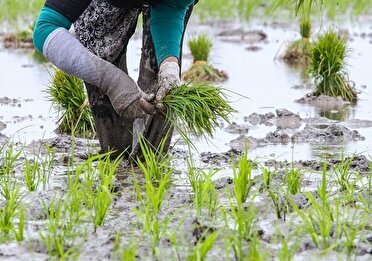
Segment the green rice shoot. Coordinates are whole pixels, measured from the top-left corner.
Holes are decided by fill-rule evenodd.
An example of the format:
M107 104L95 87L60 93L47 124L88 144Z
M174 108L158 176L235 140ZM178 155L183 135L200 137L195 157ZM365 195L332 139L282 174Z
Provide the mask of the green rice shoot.
M50 86L47 90L49 96L49 100L54 104L59 106L62 115L58 121L59 125L59 130L63 133L86 137L93 137L95 134L95 126L91 110L90 111L89 105L85 91L83 81L73 76L66 74L60 70L56 70L55 74Z
M213 46L212 40L205 34L201 34L196 37L190 40L188 44L192 55L194 60L194 62L199 61L203 61L207 62L209 59L210 53Z
M226 73L215 68L209 63L209 58L213 45L212 41L207 34L200 34L189 41L189 47L194 61L190 68L183 74L184 81L189 82L197 83L208 82L220 82L225 81L228 77Z
M316 88L314 92L314 96L325 95L336 97L340 96L345 100L352 102L357 100L357 94L348 77L348 75L345 69L345 61L347 54L347 45L346 40L340 37L336 32L329 30L325 34L320 36L313 46L311 52L311 58L310 71L315 78Z
M226 94L224 93L225 89L206 84L197 84L192 86L186 85L181 85L175 88L164 98L162 102L165 106L166 110L166 119L170 125L171 123L184 139L188 140L189 133L196 136L213 137L213 134L216 128L220 127L219 118L229 123L229 116L236 111L228 103Z

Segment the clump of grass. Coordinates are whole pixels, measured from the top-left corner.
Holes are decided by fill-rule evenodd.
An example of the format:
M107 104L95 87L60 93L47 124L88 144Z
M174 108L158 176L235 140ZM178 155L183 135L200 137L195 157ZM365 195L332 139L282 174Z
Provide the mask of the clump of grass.
M301 188L301 183L302 175L299 169L293 168L291 168L286 174L285 181L287 185L287 193L293 195L299 193Z
M48 207L44 205L45 211L47 214L47 219L46 230L39 233L40 239L45 245L47 249L48 253L50 257L57 257L61 260L72 259L76 259L79 253L79 247L74 246L75 240L82 234L77 231L77 227L80 223L71 222L71 219L67 216L70 212L65 211L69 204L68 202L64 202L63 197L58 199L54 199Z
M231 216L234 222L234 229L228 236L230 245L233 251L236 260L256 260L247 258L252 253L247 253L247 249L248 242L254 238L255 234L253 230L253 224L257 214L257 211L253 203L250 203L247 208L241 204L235 205L232 201L229 197L229 203Z
M226 73L218 70L209 64L209 56L213 45L211 39L205 34L201 34L194 38L189 41L189 47L191 51L194 61L190 68L183 74L183 79L188 82L198 83L199 82L221 82L227 80L228 77Z
M208 62L210 53L213 46L211 39L205 34L200 34L200 35L196 37L189 41L189 47L192 55L194 59L194 61L203 61Z
M6 180L1 180L2 184L0 186L0 195L4 196L5 201L4 205L0 207L0 234L4 234L7 238L9 234L12 231L16 232L14 225L14 220L17 216L22 215L21 198L20 192L20 188L15 183L15 181ZM23 217L21 216L20 220ZM23 240L23 235L22 237ZM22 233L23 234L23 230Z
M207 207L208 211L208 215L211 217L214 215L217 208L218 203L217 192L212 180L213 176L219 171L211 169L208 171L201 170L194 167L191 161L188 161L188 178L192 188L193 192L193 196L192 196L194 204L196 208L197 216L201 217L203 207Z
M113 179L121 159L119 156L115 161L111 161L109 153L103 157L103 158L99 160L97 168L99 173L99 181L100 183L97 189L97 191L93 201L94 211L93 221L95 230L96 232L97 227L102 226L106 217L113 198L112 188L113 186Z
M305 192L305 194L309 200L312 206L307 212L301 211L298 207L293 201L289 199L290 204L303 221L302 227L311 237L314 243L318 248L322 249L326 249L332 246L332 234L339 235L338 231L333 231L332 233L332 228L337 227L339 219L340 211L338 202L334 202L334 204L331 204L330 196L327 190L328 183L327 182L327 167L325 163L323 166L322 180L320 185L317 191L319 195L320 202L317 201L311 192Z
M311 24L310 19L302 19L300 22L300 29L301 39L299 39L295 41L290 44L282 57L283 60L290 64L294 65L298 64L305 65L305 66L309 64L310 60L311 52L311 44L310 40L311 28Z
M7 48L34 48L33 41L33 33L34 27L34 23L27 28L23 30L21 30L15 33L9 33L4 35L3 38L4 47Z
M60 70L56 70L55 74L50 86L47 91L49 94L49 98L52 103L59 106L62 114L59 120L59 129L62 133L73 134L77 136L92 137L95 135L95 126L92 113L89 107L89 103L85 91L83 81L73 76L66 74Z
M237 167L234 161L232 165L234 177L233 175L233 180L235 196L238 205L239 204L243 204L247 199L249 195L251 189L253 185L252 174L253 162L248 159L248 150L246 149L243 155L239 157Z
M213 86L206 84L198 84L190 86L186 85L181 85L175 88L165 97L161 103L166 107L166 118L169 124L175 127L178 132L187 140L188 134L192 134L198 136L208 136L213 137L213 133L216 128L219 127L219 118L228 122L229 122L229 116L235 111L229 104L223 88Z
M286 215L288 211L288 205L284 202L283 201L284 196L282 190L279 188L274 188L271 183L273 174L270 170L266 168L262 168L263 176L264 189L266 190L273 204L278 219L283 219L285 222L286 218Z
M193 249L191 254L187 257L187 261L194 261L205 260L209 251L211 250L214 245L219 233L217 232L219 231L215 231L204 237L204 236L200 238L196 244L194 249Z
M326 34L320 36L311 49L311 58L310 71L315 78L316 88L313 94L316 96L322 95L326 95L335 97L339 96L343 99L351 102L355 102L357 98L357 94L353 86L348 77L348 75L345 69L345 60L347 53L347 45L346 40L337 35L334 31L330 30L325 33Z
M150 236L152 243L152 254L155 256L159 254L158 244L166 232L170 218L170 217L163 220L160 219L159 215L165 197L169 191L173 169L170 165L170 158L168 154L164 154L164 149L168 135L166 135L160 143L158 148L152 148L143 137L140 137L139 142L143 157L143 159L138 158L136 162L145 177L144 196L138 181L135 177L135 173L133 173L134 185L137 198L141 204L140 209L135 209L134 211L142 221L145 233Z

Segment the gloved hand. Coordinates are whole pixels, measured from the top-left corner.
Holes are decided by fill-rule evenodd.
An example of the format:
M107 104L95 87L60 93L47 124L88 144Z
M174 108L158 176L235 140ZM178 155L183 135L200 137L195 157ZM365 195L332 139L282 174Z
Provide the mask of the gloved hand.
M107 94L111 102L114 109L120 116L133 119L138 118L143 118L148 114L152 114L156 113L155 107L152 103L155 99L155 94L145 94L138 86L138 90L140 97L132 102L128 105L126 105L127 95L125 90L116 89L115 91L111 91L110 94Z
M163 62L160 66L159 70L158 79L159 88L156 95L156 101L161 101L168 93L172 88L178 86L180 83L180 69L178 63L176 62L170 61L172 62Z
M65 28L58 28L49 35L44 44L43 53L45 57L59 68L65 72L81 79L100 88L102 92L108 96L114 109L120 116L132 119L145 116L149 113L156 113L155 106L150 103L154 100L154 95L146 95L129 76L121 70L112 64L100 58L92 53L87 49L73 36Z

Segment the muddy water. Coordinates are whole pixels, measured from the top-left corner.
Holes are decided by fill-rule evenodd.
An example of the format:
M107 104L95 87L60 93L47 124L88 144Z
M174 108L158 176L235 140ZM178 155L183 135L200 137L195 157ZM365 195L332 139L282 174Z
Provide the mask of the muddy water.
M213 141L194 140L198 151L195 158L200 160L200 164L221 166L230 160L230 156L227 152L233 147L242 147L244 140L251 140L250 156L254 158L265 160L268 166L280 167L283 163L276 160L302 160L301 166L309 166L316 171L322 168L320 160L326 152L330 157L337 157L343 149L347 154L359 152L369 156L371 152L372 138L371 110L370 106L372 77L370 70L372 66L370 58L372 49L370 34L372 30L368 25L362 24L355 28L349 27L352 40L349 45L354 51L350 53L349 66L351 79L355 81L357 88L362 90L358 104L331 111L310 105L295 102L313 89L303 85L305 80L299 72L274 59L288 40L297 39L298 35L294 29L287 26L272 25L268 26L254 25L243 30L260 30L268 36L263 40L260 33L246 33L243 40L239 34L226 37L216 36L225 30L231 31L242 26L234 24L222 24L218 26L203 25L190 27L190 33L204 31L212 35L215 45L211 60L215 67L227 71L231 79L222 85L251 99L247 99L232 95L233 106L239 111L232 120L236 123L231 126L225 124L215 134ZM41 64L32 57L32 52L15 50L0 50L0 76L1 84L0 107L0 133L9 136L15 135L15 139L27 144L34 140L56 137L54 131L58 117L43 93L50 78L45 64ZM68 137L64 136L53 140L51 144L57 148L57 166L54 170L51 182L50 189L29 194L25 203L34 202L28 206L28 241L23 245L12 243L0 246L0 256L13 257L16 261L34 258L47 260L46 249L37 238L37 233L45 223L40 206L41 200L49 201L58 193L66 189L66 163L69 159L69 148L72 146ZM140 232L139 220L132 211L138 204L133 195L133 181L124 174L123 187L111 209L106 224L95 233L88 229L88 238L81 250L81 256L87 259L109 259L113 246L113 237L117 231L124 231L128 238L132 233L136 238ZM190 207L190 192L186 186L174 186L171 190L164 205L163 216L173 215L175 210L185 219L181 229L184 242L195 242L194 234L192 230L195 214ZM274 253L281 247L271 241L275 232L273 227L289 231L288 224L276 218L273 211L268 209L268 201L259 196L255 201L260 214L257 226L263 231L262 244L267 241L273 246L267 246L268 252ZM182 172L185 168L185 148L180 141L173 152L174 162L178 171L174 176L180 184L188 182ZM130 74L135 78L138 74L137 67L140 49L140 39L135 39L129 46L128 62ZM220 203L227 203L225 188L231 189L231 180L225 177L231 175L231 171L227 168L216 175L216 185L221 190ZM318 259L320 254L307 240L302 240L301 248L296 260ZM321 177L307 172L303 181L304 190L314 190ZM82 141L76 143L79 162L83 160L88 146ZM371 246L361 244L358 248L362 252L360 260L369 260ZM149 250L146 241L141 241L138 256L142 258L148 257ZM221 245L211 253L215 260L225 254ZM190 54L185 51L184 70L191 64ZM333 260L345 259L332 251L326 258ZM355 166L367 165L365 158L356 159ZM162 242L160 247L169 253L169 242ZM175 220L169 227L179 229L179 224ZM296 202L302 206L306 200L299 198ZM253 191L258 192L259 182ZM185 257L187 253L183 251L180 256ZM222 224L212 224L214 228Z
M8 51L0 48L0 75L1 83L0 106L0 121L5 124L5 128L0 132L9 137L14 136L15 140L26 144L34 139L49 138L54 136L55 123L57 116L51 105L47 100L45 90L50 77L48 71L47 66L38 62L32 51L18 50Z
M345 106L337 111L332 108L321 108L312 105L302 104L295 101L313 90L308 79L304 78L300 70L289 67L277 58L288 42L299 37L295 28L275 24L267 26L255 24L245 28L238 24L225 23L227 24L194 26L189 27L189 36L202 31L211 35L214 40L214 47L210 61L218 68L226 71L231 78L222 85L228 89L248 97L248 99L231 94L232 106L238 110L232 120L236 125L247 129L243 135L259 139L276 130L277 125L268 126L264 124L253 125L245 122L246 117L254 113L260 114L275 113L276 109L284 108L298 115L304 120L310 118L328 117L336 123L357 131L365 138L326 146L322 143L296 142L293 147L291 143L266 143L251 150L251 155L256 158L271 159L308 159L321 158L326 153L337 157L342 149L347 155L355 152L369 154L372 148L372 119L370 101L372 97L371 87L372 77L370 70L372 66L371 54L372 46L371 27L367 24L355 24L344 27L350 38L350 56L347 63L350 77L361 92L358 103L354 105ZM10 101L2 99L0 105L0 120L7 125L0 133L10 136L15 134L22 141L27 143L34 139L54 137L55 122L58 118L50 103L46 99L46 94L42 92L50 79L47 66L34 59L31 52L0 50L0 60L1 98L9 97ZM204 140L194 140L198 153L207 151L214 152L224 152L230 149L230 142L243 134L227 132L225 123L221 130L217 130L214 139L208 142ZM129 46L128 61L130 74L135 78L138 74L137 67L140 49L140 41L137 37ZM192 61L185 45L183 70L187 69ZM297 130L303 129L306 124L303 120ZM240 30L227 36L225 32L234 32L235 28Z

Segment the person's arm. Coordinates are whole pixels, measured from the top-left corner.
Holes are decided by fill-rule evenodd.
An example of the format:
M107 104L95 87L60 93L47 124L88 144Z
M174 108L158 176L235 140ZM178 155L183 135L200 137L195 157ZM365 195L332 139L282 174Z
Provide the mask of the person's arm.
M156 95L156 100L161 101L164 97L172 88L180 83L180 74L179 61L181 53L181 42L184 30L186 13L189 7L195 0L161 0L151 6L150 13L150 29L154 44L156 57L159 67L159 73L158 77L160 86Z
M143 117L146 113L154 113L154 107L146 101L151 100L151 96L144 93L139 89L137 85L130 77L117 67L93 54L80 43L68 30L73 22L77 19L86 8L91 1L68 0L64 1L48 0L41 11L34 30L34 45L46 58L64 72L77 77L100 88L109 98L114 109L121 116L129 118Z
M150 14L150 27L155 49L158 65L160 65L167 57L175 57L179 60L181 41L184 30L184 21L188 8L195 0L160 0L155 4L151 5Z

